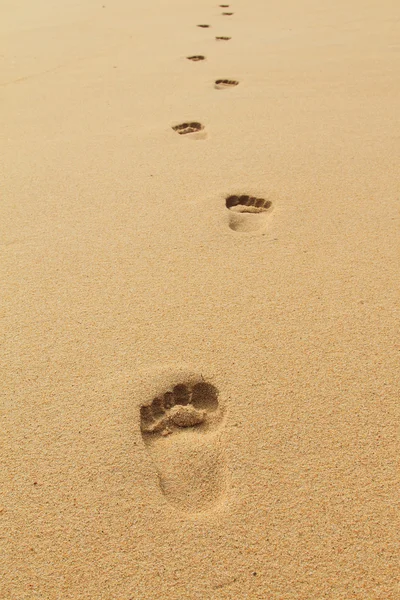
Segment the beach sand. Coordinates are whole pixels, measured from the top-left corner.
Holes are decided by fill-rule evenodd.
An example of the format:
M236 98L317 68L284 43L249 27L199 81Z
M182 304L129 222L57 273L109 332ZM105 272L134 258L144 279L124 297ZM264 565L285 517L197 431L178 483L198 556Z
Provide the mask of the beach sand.
M224 9L209 0L196 4L175 0L153 2L14 0L0 8L2 127L0 234L2 400L1 404L0 593L1 600L399 600L399 299L400 8L392 0L321 3L314 0L269 2L236 0Z

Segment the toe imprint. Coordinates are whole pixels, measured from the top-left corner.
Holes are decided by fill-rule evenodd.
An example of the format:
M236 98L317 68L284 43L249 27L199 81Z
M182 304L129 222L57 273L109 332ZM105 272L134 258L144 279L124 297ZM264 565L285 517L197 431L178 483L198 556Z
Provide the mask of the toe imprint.
M164 417L165 411L163 398L155 398L152 405L152 411L153 415L155 418L160 417Z
M173 388L173 392L175 399L175 404L183 405L187 405L190 401L190 397L191 393L189 387L184 384L178 384Z
M216 388L210 384L205 382L199 382L193 386L192 390L192 394L191 401L194 407L198 409L204 409L210 412L215 412L218 408L218 392Z
M192 133L200 131L204 129L204 127L201 123L197 122L186 122L172 127L172 129L178 133L178 134L183 135Z
M257 198L253 196L245 195L231 195L226 198L226 206L227 208L236 212L247 213L258 213L268 211L272 205L272 202L268 200L261 198Z
M215 81L215 87L218 89L223 89L225 88L237 86L239 83L238 81L234 80L223 79L219 79Z
M178 428L185 428L197 426L215 421L215 416L219 409L218 390L209 383L201 381L191 385L183 383L175 385L172 390L167 391L154 398L150 405L144 405L140 408L141 430L143 434L158 434L165 435L171 433Z
M166 392L164 395L164 405L165 409L169 409L173 407L175 404L175 397L173 393L174 392ZM149 408L151 407L147 407L145 408Z
M201 55L194 55L192 56L188 56L187 59L195 62L200 61L201 61L205 60L205 56Z

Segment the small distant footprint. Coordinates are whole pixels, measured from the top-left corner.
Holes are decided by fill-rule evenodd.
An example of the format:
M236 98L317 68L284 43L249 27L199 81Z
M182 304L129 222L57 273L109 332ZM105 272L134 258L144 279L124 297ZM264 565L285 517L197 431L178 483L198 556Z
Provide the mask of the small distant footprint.
M222 12L222 15L225 16L231 16L235 14L232 12Z
M189 136L193 139L203 139L207 137L204 125L198 122L185 122L171 127L171 128L179 134L183 135L192 134Z
M217 79L219 80L216 80L214 85L216 89L225 89L231 87L237 86L240 82L235 80L221 79Z
M211 508L221 497L225 489L225 476L220 434L223 416L219 400L219 391L201 377L192 377L161 391L150 403L142 405L140 409L141 431L144 442L156 467L162 492L171 503L181 510L195 512Z
M208 24L198 24L197 27L204 28L208 28L211 26Z
M253 232L260 231L265 228L267 218L272 209L272 201L248 195L231 195L226 198L225 207L230 210L229 226L232 230L242 232Z
M216 39L218 41L227 41L231 39L231 37L225 36L216 36L215 40Z
M200 61L206 60L204 55L192 55L194 56L190 56L186 57L187 59L195 62Z

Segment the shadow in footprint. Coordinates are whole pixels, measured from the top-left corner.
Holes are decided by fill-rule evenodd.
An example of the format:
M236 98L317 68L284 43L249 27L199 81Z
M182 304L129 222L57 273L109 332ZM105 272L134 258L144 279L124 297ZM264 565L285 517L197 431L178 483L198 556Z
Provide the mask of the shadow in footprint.
M211 26L208 24L198 24L197 27L204 28L208 28Z
M225 204L226 208L230 210L229 221L229 226L232 230L240 232L245 232L249 233L264 230L268 216L272 209L272 201L248 195L231 195L226 198Z
M186 135L191 134L189 137L192 139L203 139L207 136L204 125L198 122L185 122L171 127L176 132L181 135Z
M191 56L185 57L189 60L196 62L205 60L205 56L201 55L195 55Z
M225 16L231 16L235 13L231 12L222 12L222 15Z
M223 79L219 79L215 81L214 86L217 89L225 89L239 85L239 81L233 80Z
M225 36L217 36L214 38L218 41L227 41L231 39L231 37Z
M168 501L181 510L197 512L211 508L220 500L226 486L221 444L220 433L223 416L219 401L219 391L211 384L201 379L192 377L163 391L148 404L141 406L140 411L141 432L145 444L156 466L161 489Z
M229 8L230 5L226 4L222 4L220 5L219 6L219 7L224 8Z

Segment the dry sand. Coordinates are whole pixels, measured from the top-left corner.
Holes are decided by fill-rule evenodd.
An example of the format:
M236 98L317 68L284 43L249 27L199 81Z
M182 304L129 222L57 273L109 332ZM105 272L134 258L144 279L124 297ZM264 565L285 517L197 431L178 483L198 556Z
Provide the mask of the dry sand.
M344 2L236 0L227 10L212 2L98 0L3 0L0 10L2 137L1 228L2 352L0 600L242 600L399 599L399 295L400 7L393 0ZM226 197L243 195L265 200L265 211L254 199L247 214L236 196L226 208ZM152 434L148 405L154 400L159 416ZM194 122L193 132L181 135L173 126ZM196 408L173 408L183 394ZM163 418L161 405L164 394L171 407Z

